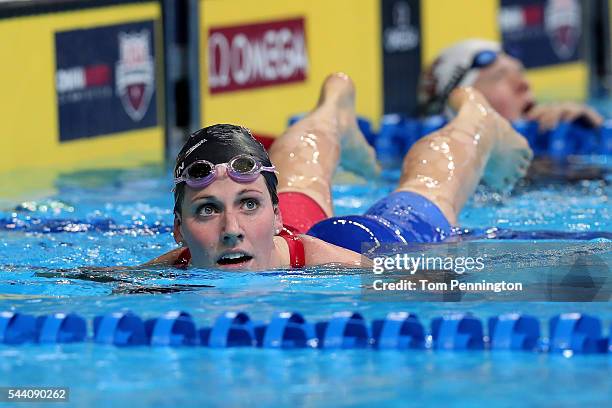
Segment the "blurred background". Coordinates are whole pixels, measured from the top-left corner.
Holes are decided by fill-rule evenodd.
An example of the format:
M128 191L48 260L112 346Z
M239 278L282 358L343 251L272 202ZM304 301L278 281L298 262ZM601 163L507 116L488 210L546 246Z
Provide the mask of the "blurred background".
M188 133L209 124L224 122L243 124L268 143L285 129L289 116L309 110L315 102L322 81L329 72L344 71L354 79L358 90L357 111L376 131L384 114L416 115L418 76L440 50L456 42L473 36L498 41L525 64L529 81L539 101L568 100L593 102L605 116L611 117L612 61L611 42L612 8L609 0L473 0L468 2L449 0L245 0L26 0L0 2L0 107L2 111L0 126L0 183L11 186L2 195L20 194L20 189L45 189L62 172L96 168L134 167L172 159ZM4 183L29 172L37 172L27 183Z

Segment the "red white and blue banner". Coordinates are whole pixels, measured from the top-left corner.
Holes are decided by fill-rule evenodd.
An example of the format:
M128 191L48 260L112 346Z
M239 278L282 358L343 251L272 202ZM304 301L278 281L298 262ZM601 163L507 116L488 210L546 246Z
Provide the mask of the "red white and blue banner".
M56 67L56 91L58 107L60 141L65 141L157 126L155 42L155 33L153 20L133 23L59 32L55 33Z
M501 0L499 14L499 23L503 44L505 51L521 60L526 68L545 66L581 60L582 12L582 3L577 0Z

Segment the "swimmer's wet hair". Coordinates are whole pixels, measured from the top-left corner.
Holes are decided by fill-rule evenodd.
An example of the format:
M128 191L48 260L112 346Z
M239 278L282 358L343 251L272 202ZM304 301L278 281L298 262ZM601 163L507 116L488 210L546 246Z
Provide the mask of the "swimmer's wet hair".
M273 166L263 145L255 139L247 128L230 124L218 124L203 128L191 134L177 156L174 172L174 177L179 177L183 169L198 160L206 160L214 164L226 163L239 154L247 154L255 158L264 166ZM261 174L264 178L273 203L278 204L277 186L278 180L274 172L262 172ZM176 186L174 194L174 213L180 214L181 205L184 195L185 183L181 183Z

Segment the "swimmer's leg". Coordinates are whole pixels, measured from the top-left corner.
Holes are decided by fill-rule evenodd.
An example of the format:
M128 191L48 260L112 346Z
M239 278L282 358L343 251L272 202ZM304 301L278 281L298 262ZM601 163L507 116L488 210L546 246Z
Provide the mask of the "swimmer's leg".
M418 141L410 150L404 159L401 178L396 191L409 191L417 193L427 198L437 206L451 224L456 224L458 215L467 200L473 193L481 178L492 187L499 189L510 188L526 173L532 154L525 138L514 131L508 122L495 112L482 95L473 89L459 88L451 94L451 104L457 112L457 116L445 127Z
M353 83L346 74L337 73L329 76L324 82L316 109L292 126L274 142L269 151L270 158L279 172L278 192L299 192L307 195L317 202L329 217L333 214L331 195L331 179L342 156L350 156L351 162L344 165L347 169L365 176L374 176L380 171L376 162L374 150L369 146L358 128L355 111L355 91Z

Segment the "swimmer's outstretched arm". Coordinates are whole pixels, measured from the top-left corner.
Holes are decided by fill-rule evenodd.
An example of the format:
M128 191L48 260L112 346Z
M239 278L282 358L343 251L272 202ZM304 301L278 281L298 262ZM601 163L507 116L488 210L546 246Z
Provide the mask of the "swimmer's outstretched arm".
M307 195L316 201L329 217L333 215L331 192L332 177L340 161L346 169L366 177L375 177L380 171L375 156L375 152L358 129L355 110L355 88L351 79L344 73L336 73L327 77L322 86L318 103L314 110L290 128L274 142L269 151L270 158L279 173L278 192L299 192Z
M583 120L590 126L594 128L600 127L603 123L603 117L593 109L585 105L572 102L560 102L558 103L539 104L533 106L525 115L526 119L537 121L541 132L547 131L555 128L561 122L572 122L579 119Z
M509 189L525 174L533 154L525 138L513 130L509 123L493 110L483 96L472 88L458 88L451 94L450 104L457 112L457 116L443 128L419 140L410 150L404 158L401 178L396 191L411 191L423 195L437 205L451 224L456 224L458 215L468 198L472 195L481 179L487 184L496 189Z

